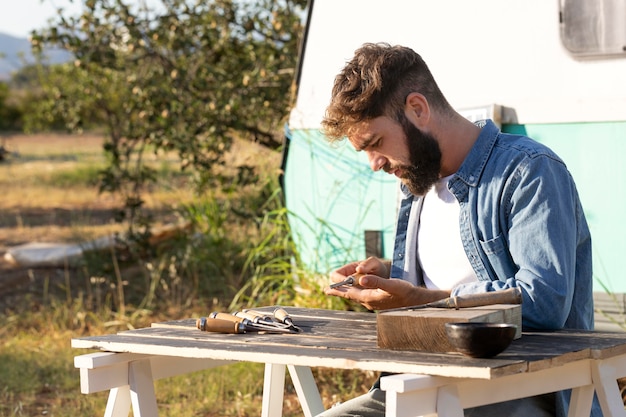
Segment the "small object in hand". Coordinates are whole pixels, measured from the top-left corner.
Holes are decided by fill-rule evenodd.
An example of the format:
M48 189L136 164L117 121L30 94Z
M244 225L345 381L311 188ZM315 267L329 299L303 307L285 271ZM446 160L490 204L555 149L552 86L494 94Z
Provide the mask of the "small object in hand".
M355 282L355 280L354 276L350 276L345 279L345 280L331 284L330 287L331 288L335 288L343 286L352 286Z
M343 286L353 286L359 288L363 288L359 286L359 279L363 276L368 274L362 273L354 273L347 277L345 280L331 284L330 287L332 289L337 288Z
M475 358L490 358L495 356L504 351L510 344L514 338L517 328L515 324L499 323L477 322L464 322L452 323L450 322L445 324L445 330L450 344L459 352L467 356Z

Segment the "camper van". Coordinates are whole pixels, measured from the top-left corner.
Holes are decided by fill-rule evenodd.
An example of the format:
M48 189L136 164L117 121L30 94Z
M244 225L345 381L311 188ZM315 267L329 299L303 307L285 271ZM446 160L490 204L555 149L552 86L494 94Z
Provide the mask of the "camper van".
M320 123L329 100L334 77L364 42L381 42L409 46L422 55L450 103L470 120L491 118L506 132L523 133L549 146L562 157L576 181L592 235L594 271L594 291L607 297L597 297L596 304L617 302L622 310L626 281L622 257L626 257L626 132L626 0L391 0L311 0L299 68L297 98L288 122L284 185L287 208L291 211L290 221L303 262L314 271L324 273L345 263L372 255L391 258L397 200L396 177L371 171L365 154L355 152L349 143L328 144L320 130Z

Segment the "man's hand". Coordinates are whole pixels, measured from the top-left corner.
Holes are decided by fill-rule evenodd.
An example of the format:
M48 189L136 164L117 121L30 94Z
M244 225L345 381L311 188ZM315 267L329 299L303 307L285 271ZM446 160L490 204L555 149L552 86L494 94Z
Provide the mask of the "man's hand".
M383 278L373 275L362 275L357 282L358 286L345 286L334 288L327 287L324 291L328 295L339 296L359 303L369 310L380 310L405 306L410 304L408 294L418 288L404 280Z
M430 302L448 297L451 292L442 290L429 290L421 287L417 287L410 283L401 279L389 278L389 269L383 261L372 257L364 261L350 263L332 272L330 276L333 282L341 282L349 276L357 273L363 274L353 286L343 286L335 288L326 287L324 291L328 295L339 296L359 303L369 310L380 310L410 306Z
M389 277L389 271L388 262L385 262L375 257L370 257L365 260L358 262L354 262L347 264L340 268L330 273L330 277L333 282L340 282L346 279L347 277L355 274L374 275L385 278Z

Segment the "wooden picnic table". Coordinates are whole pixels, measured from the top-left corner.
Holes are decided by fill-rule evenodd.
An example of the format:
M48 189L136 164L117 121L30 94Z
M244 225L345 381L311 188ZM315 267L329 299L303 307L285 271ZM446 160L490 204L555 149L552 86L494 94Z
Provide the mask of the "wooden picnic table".
M311 371L311 367L381 371L396 373L381 379L381 388L387 392L387 417L430 415L461 417L465 408L573 388L569 417L589 416L594 392L598 395L605 417L626 416L616 379L626 376L626 333L556 331L552 332L525 332L502 353L492 359L474 359L455 353L435 353L377 348L376 314L368 313L285 307L302 332L291 334L227 334L204 332L197 329L195 318L153 324L150 328L125 331L116 334L72 339L72 348L99 349L103 351L75 357L75 366L80 369L81 392L88 393L110 390L105 417L128 416L131 406L135 417L158 415L154 386L154 380L240 361L265 363L262 415L266 417L282 416L285 374L288 369L306 417L313 416L325 410ZM259 308L271 312L273 307Z

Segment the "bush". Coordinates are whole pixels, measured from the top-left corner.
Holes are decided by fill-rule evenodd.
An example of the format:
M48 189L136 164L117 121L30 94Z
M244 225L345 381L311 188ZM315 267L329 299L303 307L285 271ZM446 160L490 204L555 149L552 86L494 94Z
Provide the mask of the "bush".
M11 92L8 84L4 82L0 82L0 131L16 131L21 130L22 122L22 111L17 105L12 103L11 96Z

